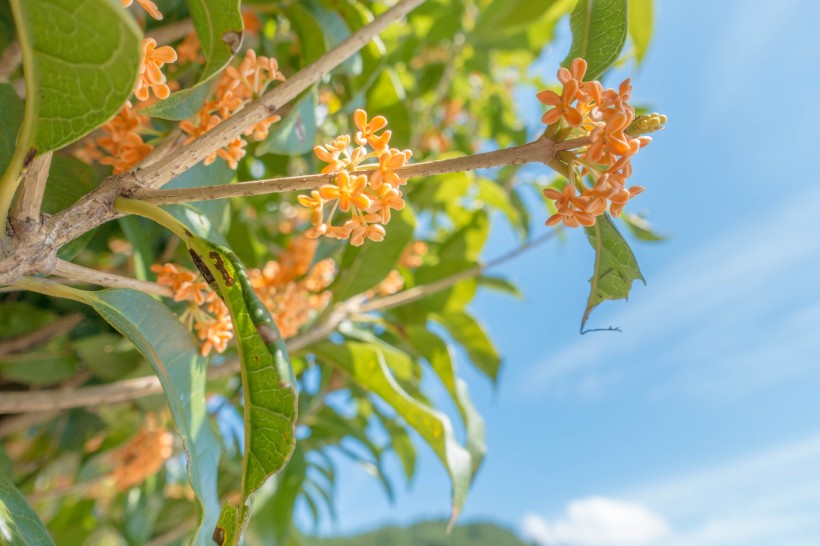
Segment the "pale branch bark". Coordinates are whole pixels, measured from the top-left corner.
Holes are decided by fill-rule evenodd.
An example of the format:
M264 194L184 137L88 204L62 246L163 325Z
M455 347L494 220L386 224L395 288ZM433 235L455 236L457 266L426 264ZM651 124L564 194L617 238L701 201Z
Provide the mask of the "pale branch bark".
M123 402L163 393L159 379L153 375L139 378L124 380L104 385L70 389L57 389L33 392L2 392L0 398L0 414L52 411L80 407L90 407ZM544 242L555 236L556 231L552 231L484 264L436 282L365 303L363 295L355 296L339 304L331 311L326 319L312 328L286 341L286 349L291 353L302 350L334 333L342 322L361 312L382 310L413 302L445 289L469 277L478 275L490 267L495 267ZM209 380L216 380L238 373L241 365L237 358L221 364L209 366L207 375ZM411 293L403 297L404 292Z
M250 126L280 112L282 107L343 62L391 24L403 17L424 0L400 0L399 2L353 34L316 61L230 118L189 145L177 150L144 169L138 169L107 178L98 189L86 195L70 208L51 217L47 223L33 232L4 241L0 237L0 285L10 284L29 272L50 273L56 262L56 251L63 245L104 223L121 216L112 205L117 196L131 194L141 187L159 187L191 168L212 153L228 144Z
M168 297L172 297L174 292L168 287L152 282L135 279L111 273L96 270L58 259L52 274L69 279L111 288L128 288L147 293Z
M7 82L11 74L12 74L22 62L22 51L18 40L14 39L0 55L0 82Z
M196 30L191 19L185 19L183 20L167 24L146 31L145 37L153 38L160 46L169 44L169 43L183 38Z
M402 0L347 38L313 63L258 99L252 102L232 117L218 125L187 146L144 169L137 169L136 176L143 187L160 187L177 176L195 165L217 150L226 146L245 130L279 112L281 108L346 60L394 22L400 19L425 0Z
M13 228L18 232L25 229L33 224L41 224L40 210L51 165L53 152L48 152L34 158L16 194L10 217Z
M73 313L64 316L38 329L18 337L10 339L0 342L0 355L22 352L41 344L61 335L69 332L83 320L84 315L77 313Z
M558 152L585 146L589 144L588 136L562 142L557 142L544 138L519 146L479 154L413 164L394 170L396 174L403 178L422 177L535 162L550 163ZM219 199L230 197L247 197L265 194L312 189L333 181L337 173L328 173L270 179L226 185L219 185L174 189L158 189L146 188L134 192L133 198L159 205L196 201ZM375 170L362 170L351 173L358 175L371 175Z

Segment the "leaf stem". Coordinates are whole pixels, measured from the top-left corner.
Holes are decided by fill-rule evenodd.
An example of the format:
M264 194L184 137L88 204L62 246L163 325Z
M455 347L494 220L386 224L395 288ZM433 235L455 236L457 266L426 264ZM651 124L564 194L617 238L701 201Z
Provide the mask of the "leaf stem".
M182 239L186 241L191 238L191 234L185 226L170 214L156 205L142 200L133 199L120 196L115 199L114 204L114 208L121 213L138 215L152 220L173 232Z

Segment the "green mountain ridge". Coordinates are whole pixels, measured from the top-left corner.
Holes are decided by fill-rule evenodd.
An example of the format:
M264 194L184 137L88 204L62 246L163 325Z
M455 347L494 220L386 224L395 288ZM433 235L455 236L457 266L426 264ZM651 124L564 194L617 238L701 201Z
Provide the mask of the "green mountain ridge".
M304 537L302 541L305 546L501 546L534 546L533 544L524 542L511 530L498 524L487 522L476 522L457 525L448 536L446 532L446 521L421 521L405 527L390 525L349 536L324 538L316 537Z

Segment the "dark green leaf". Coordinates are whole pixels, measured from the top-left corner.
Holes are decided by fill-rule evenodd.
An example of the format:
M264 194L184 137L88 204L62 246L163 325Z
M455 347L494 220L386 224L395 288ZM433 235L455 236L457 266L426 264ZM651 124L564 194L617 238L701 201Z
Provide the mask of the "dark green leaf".
M43 546L54 545L53 540L35 512L27 503L23 496L6 475L0 473L0 539L4 545L13 546Z
M54 154L42 203L42 212L49 214L53 214L67 208L72 205L81 197L97 187L97 179L93 167L73 158Z
M622 50L627 37L627 0L579 0L571 15L570 24L573 38L570 51L563 63L566 67L576 58L584 58L588 64L585 80L596 80L616 61Z
M3 112L4 121L0 125L0 174L5 172L9 164L15 148L18 131L22 123L24 107L23 109L23 103L18 97L14 89L11 84L4 83L0 83L0 112Z
M153 365L165 392L178 430L183 439L188 462L189 481L202 509L202 516L195 543L204 546L209 543L219 512L216 484L220 451L220 445L207 416L205 394L207 360L199 355L199 345L192 335L162 303L143 293L122 289L114 289L94 292L77 291L79 300L90 305L117 330L132 341L139 350Z
M409 207L405 207L402 211L393 214L390 223L386 226L387 234L384 240L380 242L376 242L368 240L360 247L350 245L346 248L341 260L339 268L340 272L330 289L337 301L343 300L362 293L372 288L387 277L390 271L394 269L406 246L411 242L416 223L415 216Z
M318 94L315 87L299 100L289 114L282 120L273 126L267 139L259 144L255 152L257 156L265 154L276 154L292 156L302 155L311 151L315 145L317 128L316 111L318 99Z
M585 228L588 239L595 252L595 259L593 275L590 279L591 290L581 324L582 332L592 310L604 300L626 299L628 295L634 280L645 281L638 266L637 261L631 249L612 222L608 215L599 216L594 227Z
M284 8L284 12L294 29L298 37L301 46L300 50L303 66L307 66L313 62L326 52L327 48L326 40L327 40L326 34L316 18L304 7L298 3L292 3Z
M243 33L243 24L240 9L240 0L187 0L188 8L202 46L202 50L206 59L206 64L196 84L171 94L167 99L160 101L142 111L147 115L172 120L181 120L193 116L200 108L210 92L212 85L239 49L241 44Z
M38 352L7 355L0 355L0 376L20 383L45 386L58 383L73 376L76 371L76 360L72 354L66 351L59 352Z

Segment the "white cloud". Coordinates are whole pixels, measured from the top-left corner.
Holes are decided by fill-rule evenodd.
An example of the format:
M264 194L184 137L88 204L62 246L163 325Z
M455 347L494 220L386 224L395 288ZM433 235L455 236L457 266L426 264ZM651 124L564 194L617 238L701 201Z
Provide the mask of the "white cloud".
M668 534L668 527L665 521L642 504L602 497L590 497L570 502L567 506L565 516L555 521L548 521L534 514L526 515L523 521L523 531L525 539L534 541L543 546L644 546L655 542Z

